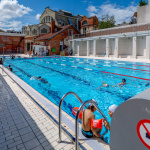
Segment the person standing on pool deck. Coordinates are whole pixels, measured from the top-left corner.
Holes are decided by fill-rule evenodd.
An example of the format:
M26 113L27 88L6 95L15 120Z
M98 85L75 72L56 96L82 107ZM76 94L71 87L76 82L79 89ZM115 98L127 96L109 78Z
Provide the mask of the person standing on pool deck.
M85 109L82 114L82 130L81 128L82 133L85 137L90 138L94 136L99 137L100 137L100 133L98 133L102 130L101 129L97 128L92 128L91 125L91 120L94 119L95 119L95 115L93 114L96 110L96 109L92 103L89 103L89 105L88 109ZM94 99L93 101L97 104L97 103Z
M111 105L109 108L109 112L108 113L111 118L112 118L113 115L117 107L115 104ZM107 122L104 118L103 120L103 124L106 128L110 130L110 126L109 122Z
M3 61L1 57L0 60L0 64L3 65Z

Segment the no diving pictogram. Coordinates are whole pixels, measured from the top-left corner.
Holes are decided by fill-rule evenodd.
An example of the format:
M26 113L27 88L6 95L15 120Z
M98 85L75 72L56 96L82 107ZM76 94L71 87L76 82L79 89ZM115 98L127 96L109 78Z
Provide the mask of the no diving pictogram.
M142 143L149 149L150 149L150 120L144 119L140 121L139 121L137 125L137 133Z

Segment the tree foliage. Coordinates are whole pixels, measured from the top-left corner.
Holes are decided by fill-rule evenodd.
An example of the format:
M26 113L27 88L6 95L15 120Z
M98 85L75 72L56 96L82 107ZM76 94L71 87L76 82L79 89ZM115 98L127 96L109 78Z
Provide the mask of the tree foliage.
M109 16L107 13L104 17L104 15L101 16L101 21L99 21L98 26L99 29L103 29L113 27L115 26L115 21L116 23L114 16Z
M148 3L144 0L145 1L141 0L140 0L139 5L140 6L148 5L146 4Z

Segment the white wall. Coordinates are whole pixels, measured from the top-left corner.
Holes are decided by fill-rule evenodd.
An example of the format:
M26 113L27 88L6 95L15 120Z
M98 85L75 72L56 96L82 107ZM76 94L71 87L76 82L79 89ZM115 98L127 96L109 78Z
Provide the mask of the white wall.
M98 39L100 40L96 40L96 55L104 55L104 54L106 51L106 40L104 39Z
M80 41L79 44L79 56L87 56L87 41Z
M46 55L46 46L37 45L32 45L34 51L35 49L35 55L37 51L37 55L42 55L42 54L44 51Z
M119 55L132 55L133 47L133 37L127 37L123 38L119 38L118 45L118 47Z
M110 39L110 50L109 55L114 55L115 45L115 39Z
M90 46L89 50L89 54L93 54L93 40L89 41L89 46Z
M137 56L145 56L146 46L146 36L141 36L143 37L139 36L141 37L137 37Z
M138 25L140 23L150 23L150 5L147 5L139 7L137 9L137 21Z

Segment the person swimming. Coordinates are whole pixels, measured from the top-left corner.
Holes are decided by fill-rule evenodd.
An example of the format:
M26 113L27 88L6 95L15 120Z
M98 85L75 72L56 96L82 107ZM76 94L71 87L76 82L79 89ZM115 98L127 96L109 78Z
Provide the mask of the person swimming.
M40 75L37 79L37 77L33 77L36 79L41 81L42 83L47 84L50 86L52 85L49 83L48 82L46 79L42 78L41 77Z
M8 67L5 67L11 71L13 71L12 67L11 66L10 64Z
M102 81L102 85L96 88L99 89L99 87L107 87L112 86L113 88L113 86L108 84L104 81Z
M117 84L117 86L124 85L126 85L126 79L122 79L122 82Z
M117 84L117 86L120 86L121 87L127 84L130 84L136 87L137 87L137 86L131 83L126 83L126 79L122 79L122 82ZM139 86L138 88L140 88Z
M110 106L109 109L108 113L111 119L117 107L118 106L114 104ZM110 126L109 122L107 122L104 118L103 120L103 125L109 130L110 130Z

